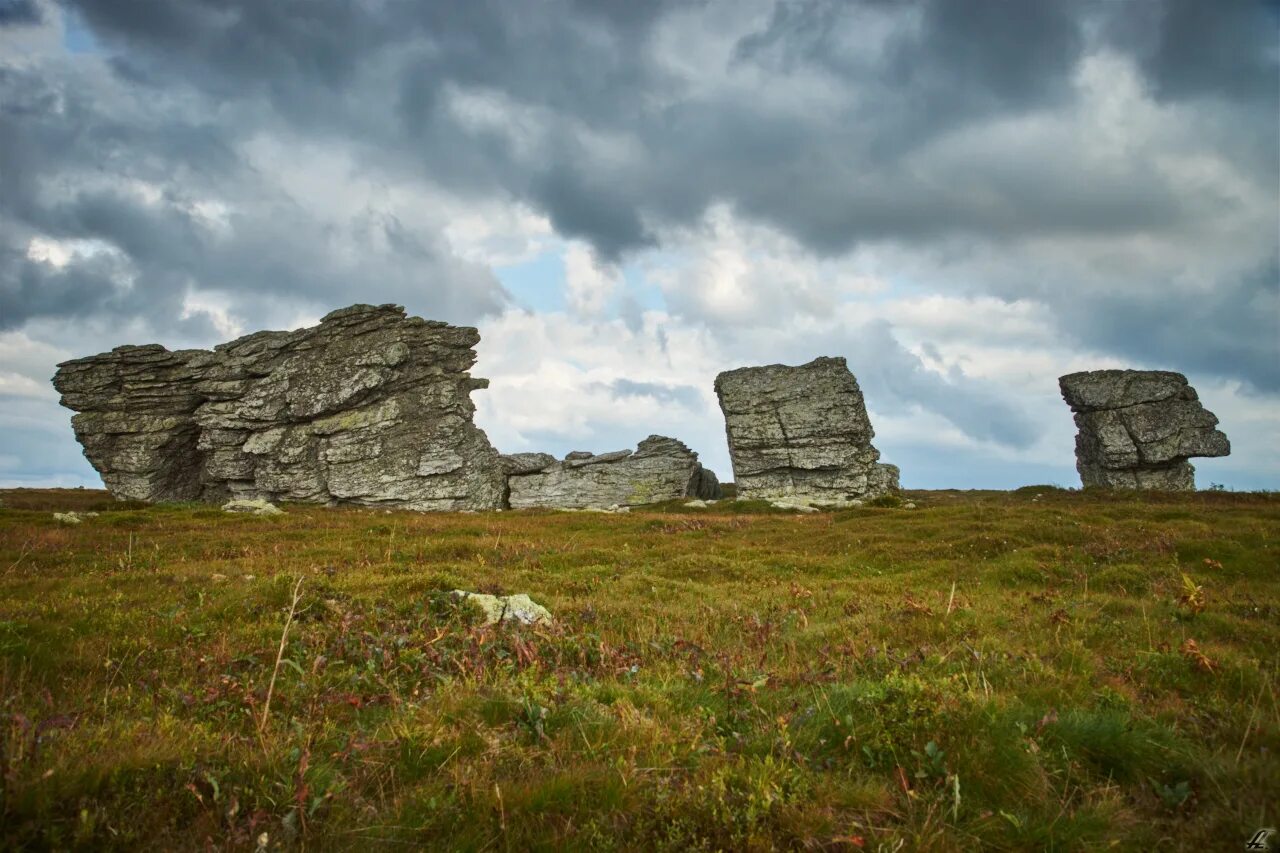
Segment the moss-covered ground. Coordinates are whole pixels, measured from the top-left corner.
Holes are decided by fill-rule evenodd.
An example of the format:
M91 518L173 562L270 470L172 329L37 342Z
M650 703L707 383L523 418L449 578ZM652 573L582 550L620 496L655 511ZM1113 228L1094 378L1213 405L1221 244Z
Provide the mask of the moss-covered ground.
M1241 849L1256 829L1280 824L1280 497L1264 494L1131 495L1030 487L1013 492L911 492L916 509L878 507L800 516L741 501L698 510L672 504L623 515L564 513L425 514L296 506L271 519L228 515L213 507L121 505L94 491L0 491L0 847L34 849L889 850ZM453 588L530 595L557 616L552 627L483 627L444 595ZM54 521L53 510L99 511L77 526Z

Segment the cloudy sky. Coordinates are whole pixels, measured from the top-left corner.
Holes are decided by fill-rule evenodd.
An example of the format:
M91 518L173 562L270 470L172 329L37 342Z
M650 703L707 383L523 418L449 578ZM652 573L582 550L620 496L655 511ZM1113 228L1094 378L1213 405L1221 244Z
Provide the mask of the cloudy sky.
M56 362L132 342L204 347L261 328L295 328L351 302L400 303L417 315L480 327L478 420L501 451L613 450L658 432L686 440L724 480L732 476L712 379L724 368L844 355L863 386L882 453L910 487L1009 487L1045 481L1074 486L1073 424L1055 383L1063 372L1109 366L1184 371L1234 442L1231 458L1198 461L1200 485L1280 489L1280 3L1265 0L1013 0L638 2L631 0L0 0L0 485L98 485L49 383Z

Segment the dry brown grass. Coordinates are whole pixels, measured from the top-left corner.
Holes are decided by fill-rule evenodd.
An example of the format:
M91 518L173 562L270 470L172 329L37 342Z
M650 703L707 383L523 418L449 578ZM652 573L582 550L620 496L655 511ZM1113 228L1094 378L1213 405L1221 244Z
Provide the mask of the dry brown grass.
M0 837L9 848L157 849L285 847L422 846L459 849L1076 849L1109 846L1201 850L1243 843L1258 826L1275 824L1279 791L1280 501L1271 495L1114 496L1039 488L1010 493L910 492L919 510L865 508L808 517L735 502L696 511L672 504L624 515L537 512L447 516L291 506L282 518L251 519L197 506L138 507L82 490L0 492ZM558 616L555 626L532 629L479 627L442 594L455 587L531 595ZM52 509L102 513L74 528L54 522Z

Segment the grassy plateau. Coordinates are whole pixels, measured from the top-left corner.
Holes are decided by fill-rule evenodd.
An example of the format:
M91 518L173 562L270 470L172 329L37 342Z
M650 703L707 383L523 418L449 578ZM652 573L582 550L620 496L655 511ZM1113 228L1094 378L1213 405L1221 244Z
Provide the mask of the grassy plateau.
M1280 495L1207 492L1179 496L1067 491L1045 486L1006 492L905 492L914 509L884 505L803 516L732 500L699 510L672 503L624 515L552 512L433 514L287 505L283 517L245 517L202 505L136 506L87 490L0 491L0 846L6 849L911 850L1243 849L1256 830L1280 824ZM556 615L550 627L485 626L446 595L452 589L528 594ZM98 511L78 525L55 521L53 511Z

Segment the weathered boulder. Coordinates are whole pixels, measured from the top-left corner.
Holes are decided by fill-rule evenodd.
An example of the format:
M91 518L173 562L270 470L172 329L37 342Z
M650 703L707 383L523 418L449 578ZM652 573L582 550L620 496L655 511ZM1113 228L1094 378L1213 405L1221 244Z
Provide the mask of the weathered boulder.
M505 478L496 452L473 420L472 390L487 387L487 381L470 377L478 331L405 315L402 307L358 305L330 313L317 326L289 332L258 332L213 349L169 351L159 345L119 347L109 353L62 363L54 380L64 405L79 412L71 421L87 457L116 497L144 500L202 500L219 502L234 498L392 506L429 510L491 509L501 506Z
M696 454L676 439L653 435L640 442L636 451L624 450L601 454L574 451L559 463L545 454L523 454L503 457L503 464L508 472L508 501L511 509L542 508L604 509L639 505L686 497L717 498L721 494L715 474L702 467Z
M1231 446L1225 434L1217 429L1218 417L1204 408L1184 375L1166 371L1103 370L1072 373L1059 378L1062 396L1072 410L1079 431L1076 437L1077 468L1084 486L1180 491L1194 489L1194 468L1186 459L1197 456L1212 457L1229 455Z
M898 467L878 462L880 453L870 444L874 435L859 386L842 358L821 357L801 366L776 365L740 368L717 375L715 387L724 416L738 498L838 506L857 500L880 495L898 489Z

